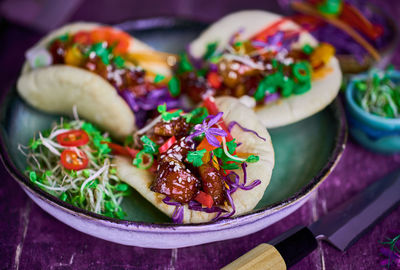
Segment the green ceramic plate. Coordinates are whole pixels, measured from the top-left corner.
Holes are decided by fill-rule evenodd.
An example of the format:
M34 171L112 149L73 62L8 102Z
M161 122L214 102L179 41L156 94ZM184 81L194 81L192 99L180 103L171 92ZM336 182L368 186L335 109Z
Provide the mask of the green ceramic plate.
M292 212L302 204L308 196L322 181L329 174L340 157L345 145L347 134L344 112L340 102L337 100L323 111L311 117L297 123L284 127L269 130L271 135L276 157L276 162L271 181L262 199L252 212L243 216L223 221L214 222L217 226L229 223L240 226L251 220L261 220L263 225L246 230L243 235L267 226ZM26 165L25 159L17 150L18 144L28 144L29 139L38 131L49 128L60 116L48 115L28 106L18 95L14 86L9 91L1 103L0 128L1 157L10 172L36 202L35 197L70 213L77 213L90 220L109 221L113 224L121 224L143 226L154 226L151 228L165 228L162 226L171 226L171 220L134 191L132 196L123 202L123 208L128 214L126 219L134 223L103 217L71 206L47 194L31 184L27 178L22 175ZM174 53L178 52L204 28L204 24L173 19L158 18L124 23L119 26L144 41L158 49ZM118 240L86 231L82 228L76 228L83 231L102 238L121 243L153 247L153 244L146 244L138 243L136 239L128 243L124 240ZM74 226L55 214L39 203L44 209L69 225ZM203 239L184 244L188 245L209 242ZM179 225L173 225L175 232L179 230ZM205 230L209 225L200 225ZM225 239L230 237L216 237Z

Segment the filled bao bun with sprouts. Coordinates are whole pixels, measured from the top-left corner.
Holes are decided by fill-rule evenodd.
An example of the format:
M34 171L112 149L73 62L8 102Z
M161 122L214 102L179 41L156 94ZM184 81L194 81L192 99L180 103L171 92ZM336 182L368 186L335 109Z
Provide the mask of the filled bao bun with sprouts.
M182 55L177 68L178 77L182 86L182 91L191 97L195 102L210 94L217 96L229 95L239 97L244 104L255 109L256 113L263 125L269 128L282 126L298 121L318 112L331 103L338 93L342 77L338 62L334 55L335 49L330 45L325 43L319 44L309 33L287 18L265 11L253 10L233 13L214 23L190 44L188 55Z
M211 98L206 99L202 105L191 112L185 113L180 110L167 110L166 106L159 106L158 110L161 115L156 118L134 135L131 145L125 147L110 145L117 157L112 162L116 164L117 176L130 185L155 206L170 217L177 223L199 223L242 214L252 210L261 199L269 183L274 163L274 153L269 134L257 119L253 111L242 104L238 100L231 97L220 97L215 100Z
M24 65L17 86L19 94L32 106L41 110L52 113L70 114L75 104L80 115L109 132L116 138L123 138L133 132L136 128L135 123L140 127L147 117L147 113L163 102L169 102L171 98L165 85L164 80L170 76L171 72L167 62L169 56L165 53L157 52L147 45L119 29L94 23L73 23L51 32L26 53L27 60ZM168 105L174 108L174 103Z

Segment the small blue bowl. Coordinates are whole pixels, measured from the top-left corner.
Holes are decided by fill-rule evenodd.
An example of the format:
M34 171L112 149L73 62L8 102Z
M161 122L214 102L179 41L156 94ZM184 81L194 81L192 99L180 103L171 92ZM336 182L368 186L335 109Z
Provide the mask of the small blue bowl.
M386 153L391 153L400 152L400 119L398 118L394 119L381 117L364 111L355 101L355 83L357 80L369 78L367 74L362 74L352 78L346 90L346 107L349 125L350 126L349 131L353 138L359 142L360 144L369 149L377 152ZM390 71L389 75L395 83L400 83L400 71Z

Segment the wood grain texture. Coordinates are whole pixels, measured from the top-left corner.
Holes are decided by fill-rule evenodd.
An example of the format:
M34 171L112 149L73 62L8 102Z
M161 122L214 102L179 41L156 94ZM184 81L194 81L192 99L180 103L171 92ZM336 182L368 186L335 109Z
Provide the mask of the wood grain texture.
M221 269L224 270L287 270L286 265L284 260L280 254L273 245L266 244L261 244L256 247Z

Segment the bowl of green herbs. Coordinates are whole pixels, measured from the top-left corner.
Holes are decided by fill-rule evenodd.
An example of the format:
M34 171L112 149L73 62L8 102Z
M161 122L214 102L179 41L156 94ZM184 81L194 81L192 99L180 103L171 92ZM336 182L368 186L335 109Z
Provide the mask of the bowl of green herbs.
M384 153L400 152L400 71L394 70L394 68L389 68L385 70L371 70L367 73L358 75L352 78L347 86L346 95L346 106L349 125L349 129L351 136L362 145L371 150Z

